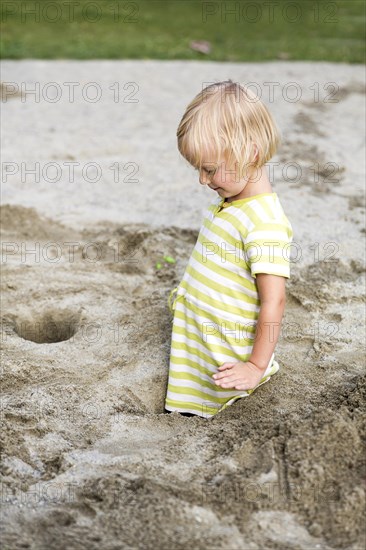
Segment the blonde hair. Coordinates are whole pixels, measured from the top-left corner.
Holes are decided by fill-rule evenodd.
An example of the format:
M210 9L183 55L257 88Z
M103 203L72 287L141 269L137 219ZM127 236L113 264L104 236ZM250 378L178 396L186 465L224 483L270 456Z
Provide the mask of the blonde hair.
M210 157L209 162L218 166L220 158L224 158L230 167L235 166L236 173L240 179L253 169L259 169L275 154L281 141L280 133L268 109L251 90L230 80L212 84L203 89L188 105L177 130L178 149L182 156L193 166L200 169L202 165L204 151L210 151L214 158ZM258 147L258 157L253 161L254 156L253 143Z

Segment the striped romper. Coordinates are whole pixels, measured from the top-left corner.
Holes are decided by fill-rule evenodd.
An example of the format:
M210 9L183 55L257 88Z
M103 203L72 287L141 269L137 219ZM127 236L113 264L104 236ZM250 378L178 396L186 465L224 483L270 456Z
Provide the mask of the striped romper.
M201 228L181 282L170 292L168 303L173 319L168 383L165 404L165 410L189 413L210 418L230 405L237 399L250 395L260 385L268 381L280 368L273 353L263 377L256 387L250 390L238 390L216 386L212 376L224 362L247 361L251 355L260 307L260 301L255 278L257 273L267 273L290 278L290 251L293 234L292 227L284 212L276 193L264 193L228 202L218 195L205 212ZM172 303L174 292L176 296Z

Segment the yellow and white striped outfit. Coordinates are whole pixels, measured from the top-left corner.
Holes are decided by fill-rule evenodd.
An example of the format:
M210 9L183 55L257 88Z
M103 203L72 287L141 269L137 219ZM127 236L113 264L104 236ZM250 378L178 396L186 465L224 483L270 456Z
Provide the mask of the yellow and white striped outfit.
M170 293L168 303L173 319L168 385L164 408L169 411L187 412L208 418L223 410L237 399L249 395L260 385L266 382L280 368L273 354L261 380L256 388L246 391L219 387L215 385L211 375L217 372L219 366L226 362L247 361L251 354L260 307L260 301L255 278L257 273L268 273L290 278L290 251L293 234L292 227L284 212L276 193L264 193L227 203L224 198L217 196L204 215L201 229L181 282Z

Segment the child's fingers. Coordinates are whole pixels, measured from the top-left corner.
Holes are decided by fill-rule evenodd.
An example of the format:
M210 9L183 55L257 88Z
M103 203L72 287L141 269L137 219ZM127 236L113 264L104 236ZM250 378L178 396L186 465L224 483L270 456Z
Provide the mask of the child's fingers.
M225 388L232 388L241 383L241 380L237 378L234 376L228 376L218 380L215 380L215 383Z
M236 380L240 384L241 380L235 372L231 370L227 371L222 371L218 373L213 375L213 378L215 382L225 383L226 382Z
M213 379L217 379L222 377L226 375L223 371L227 370L225 369L230 369L236 364L234 363L229 363L227 362L222 365L218 367L218 369L220 372L213 374L212 377Z
M229 368L231 368L236 364L234 363L227 362L223 364L217 369L221 369L223 370Z

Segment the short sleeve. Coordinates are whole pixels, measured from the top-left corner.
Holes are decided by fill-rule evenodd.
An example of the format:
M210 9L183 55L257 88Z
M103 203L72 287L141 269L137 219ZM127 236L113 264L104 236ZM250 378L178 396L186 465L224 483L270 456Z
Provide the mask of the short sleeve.
M293 237L293 233L291 225L289 221L269 220L258 224L250 230L244 240L244 254L245 260L252 275L255 279L257 273L265 273L277 275L290 278L290 262L291 244Z

